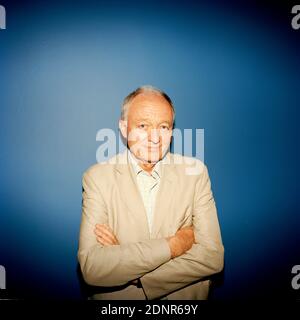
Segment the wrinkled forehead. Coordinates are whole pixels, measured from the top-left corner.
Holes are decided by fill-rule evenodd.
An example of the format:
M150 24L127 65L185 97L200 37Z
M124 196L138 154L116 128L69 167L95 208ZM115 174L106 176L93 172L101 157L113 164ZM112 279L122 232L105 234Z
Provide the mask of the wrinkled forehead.
M173 113L172 108L167 100L163 97L157 94L144 94L144 93L135 97L131 102L128 114L128 120L135 120L139 119L150 120L159 120L163 121L172 122L173 117Z

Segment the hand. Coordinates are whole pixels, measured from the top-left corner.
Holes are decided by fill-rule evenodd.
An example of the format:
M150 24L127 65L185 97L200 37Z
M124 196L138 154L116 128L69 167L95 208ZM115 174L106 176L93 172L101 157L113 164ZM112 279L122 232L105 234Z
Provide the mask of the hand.
M118 239L116 237L113 232L107 225L103 224L96 224L94 231L97 241L101 244L105 246L114 245L119 245Z
M171 258L173 258L177 257L181 255L190 249L195 241L193 227L185 227L180 229L179 229L174 236L167 238L168 243L171 251Z

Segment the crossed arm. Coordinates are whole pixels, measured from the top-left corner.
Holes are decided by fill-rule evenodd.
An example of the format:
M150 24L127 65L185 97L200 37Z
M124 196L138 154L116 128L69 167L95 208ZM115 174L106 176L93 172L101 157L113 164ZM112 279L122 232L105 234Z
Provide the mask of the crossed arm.
M78 255L83 275L87 283L100 286L115 286L127 283L136 279L140 279L145 293L148 299L155 299L182 288L192 283L222 270L223 266L223 249L214 201L212 196L208 174L206 170L197 184L193 218L193 227L188 227L178 230L174 236L161 239L150 239L145 241L123 245L119 244L118 240L108 226L107 215L103 202L99 200L102 196L100 191L90 176L86 174L83 179L83 211L80 240L80 246ZM101 219L96 218L98 212L102 212ZM106 261L100 264L99 261Z
M171 258L177 257L181 255L191 248L194 242L194 233L192 227L184 227L177 231L175 235L167 238L166 239L170 248ZM105 224L96 224L94 231L97 240L101 245L105 246L116 245L120 245L118 240L111 229Z
M166 239L170 248L171 258L175 258L183 254L193 246L194 240L194 233L192 227L184 227L177 231L175 235L167 238ZM94 231L97 240L101 245L105 246L116 245L120 245L118 240L111 229L105 224L96 224ZM131 281L134 284L138 284L138 278Z

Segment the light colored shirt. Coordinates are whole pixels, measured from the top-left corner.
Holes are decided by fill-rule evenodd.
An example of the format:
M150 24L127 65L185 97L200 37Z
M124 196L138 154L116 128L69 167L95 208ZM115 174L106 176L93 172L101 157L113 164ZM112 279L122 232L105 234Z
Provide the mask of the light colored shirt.
M161 161L157 162L152 169L151 174L141 168L138 163L138 161L132 153L128 150L128 158L134 173L135 173L139 190L143 201L144 206L146 210L150 234L152 229L154 208L156 199L157 192L159 188L161 177ZM168 297L164 297L159 300L168 300Z
M137 183L139 191L141 195L146 212L147 213L148 225L150 233L151 235L153 221L153 217L156 198L157 192L159 188L161 176L161 165L160 161L156 163L152 169L151 173L144 170L139 166L138 161L132 153L129 150L128 153L129 163L131 163L134 172L136 176Z

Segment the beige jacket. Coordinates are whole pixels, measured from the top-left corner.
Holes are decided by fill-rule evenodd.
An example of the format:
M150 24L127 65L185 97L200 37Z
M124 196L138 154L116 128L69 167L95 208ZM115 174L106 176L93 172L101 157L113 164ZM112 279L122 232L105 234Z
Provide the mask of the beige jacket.
M150 234L145 210L132 169L127 160L127 151L114 157L108 162L94 165L83 174L83 190L82 213L78 257L84 279L88 284L99 287L99 292L92 298L97 299L153 299L165 297L169 299L207 299L210 282L207 277L222 270L224 250L222 243L216 209L206 166L199 160L168 153L162 161L162 174L160 187L158 191L154 213L152 234ZM170 251L166 237L174 235L180 227L194 225L195 243L190 250L177 258L171 259ZM118 239L121 245L103 246L97 243L95 235L93 231L96 223L104 223L109 225ZM129 284L130 280L140 278L142 288Z

